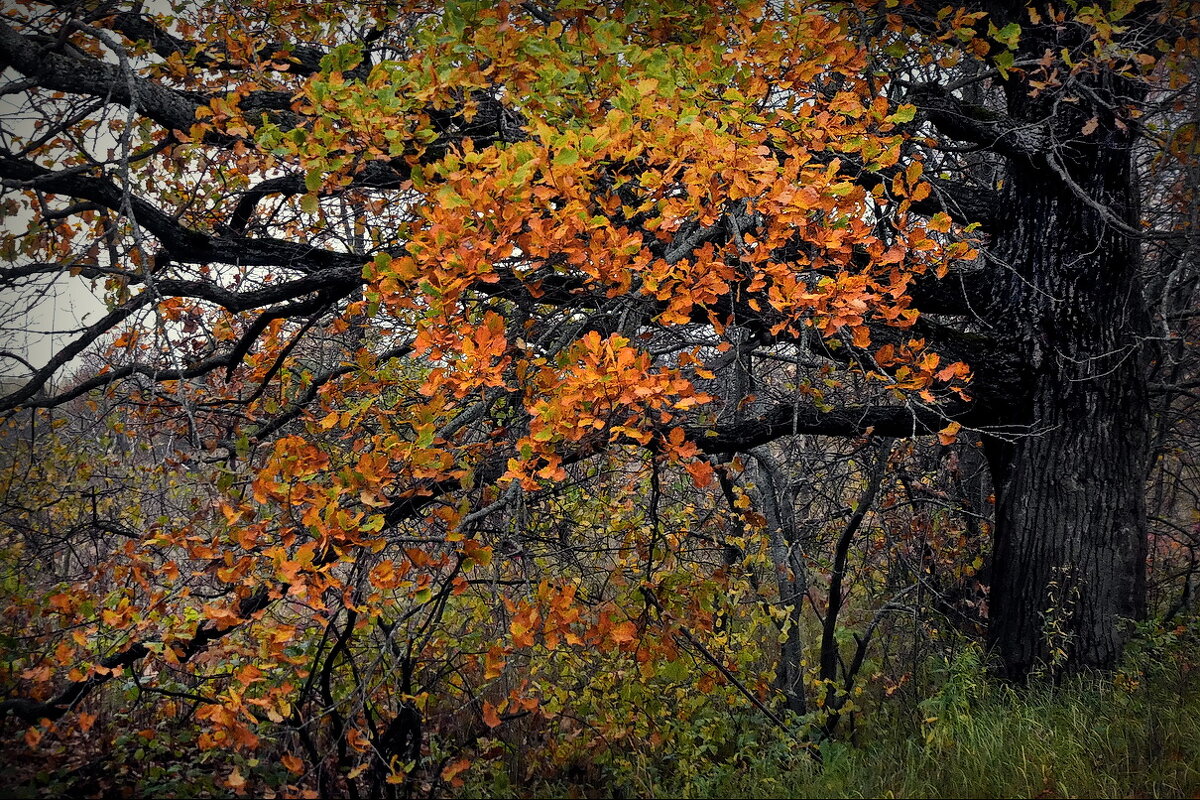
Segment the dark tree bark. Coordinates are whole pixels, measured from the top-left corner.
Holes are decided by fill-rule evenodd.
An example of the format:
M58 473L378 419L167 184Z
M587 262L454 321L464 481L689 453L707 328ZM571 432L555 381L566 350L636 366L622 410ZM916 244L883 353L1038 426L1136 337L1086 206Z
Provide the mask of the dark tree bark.
M1129 621L1144 616L1147 525L1144 495L1150 461L1147 377L1149 320L1141 285L1138 241L1128 232L1138 225L1131 137L1101 104L1080 103L1080 107L1058 115L1050 125L1044 152L1010 160L1000 217L993 228L991 321L1026 365L1026 385L1012 388L1019 399L1006 422L1028 432L988 442L997 501L988 638L1007 676L1021 680L1040 665L1071 670L1114 667L1130 631ZM1009 113L1019 120L1045 118L1051 99L1031 99L1026 86L1017 83L1009 90ZM1137 95L1135 86L1095 85L1094 96Z

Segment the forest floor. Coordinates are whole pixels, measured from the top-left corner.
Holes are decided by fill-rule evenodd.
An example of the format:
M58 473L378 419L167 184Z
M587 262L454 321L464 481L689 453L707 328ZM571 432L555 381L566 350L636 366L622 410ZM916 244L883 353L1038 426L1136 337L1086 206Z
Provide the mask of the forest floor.
M1095 676L1015 688L989 679L976 660L946 666L938 692L922 700L895 698L858 716L852 730L839 729L841 740L820 745L820 757L763 729L751 746L740 747L730 756L701 763L641 766L610 785L623 787L585 795L617 797L754 798L1086 798L1200 797L1200 648L1177 641L1165 648L1145 642L1130 666L1113 676ZM580 796L579 787L555 787L557 796Z

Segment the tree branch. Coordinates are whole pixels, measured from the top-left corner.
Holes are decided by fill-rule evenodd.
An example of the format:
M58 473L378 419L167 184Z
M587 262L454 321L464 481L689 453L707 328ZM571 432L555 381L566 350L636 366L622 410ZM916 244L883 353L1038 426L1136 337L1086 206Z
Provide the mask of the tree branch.
M189 229L155 206L137 196L126 197L126 192L110 179L83 175L73 171L54 172L26 159L17 158L0 150L0 178L23 185L96 203L120 213L127 203L134 219L158 239L173 260L185 263L220 263L253 266L283 267L311 273L329 270L361 269L364 259L359 255L320 249L302 243L273 238L253 238L242 236L212 236Z
M909 84L909 100L944 134L957 140L976 143L1010 159L1029 164L1039 163L1045 148L1032 125L1021 123L1001 113L968 103L956 97L940 84L931 83Z
M96 689L110 681L118 670L132 666L151 652L144 642L133 642L123 651L101 660L99 664L105 671L70 684L51 700L37 701L27 698L10 698L0 702L0 718L11 713L29 723L35 723L42 719L57 720L67 713ZM200 624L191 638L181 646L174 646L178 660L182 665L204 650L213 642L238 629L240 624L221 629L210 622ZM245 619L266 608L274 599L269 588L263 585L240 602L237 615Z

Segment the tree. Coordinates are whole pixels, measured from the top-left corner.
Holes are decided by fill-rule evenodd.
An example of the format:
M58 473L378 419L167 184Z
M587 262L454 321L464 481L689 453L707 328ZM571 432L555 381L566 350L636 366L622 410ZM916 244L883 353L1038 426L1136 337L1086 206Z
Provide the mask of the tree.
M647 492L647 507L625 509L643 537L642 619L713 620L654 563L674 546L659 506L665 496L679 526L699 513L669 476L687 473L699 495L719 487L746 533L787 523L774 487L762 518L738 480L742 453L793 435L961 438L986 450L996 498L988 641L1013 679L1041 666L1113 668L1145 603L1146 481L1153 460L1148 372L1158 363L1159 293L1187 306L1195 285L1194 192L1147 178L1172 173L1195 146L1192 8L1166 3L948 6L916 0L894 4L537 4L182 5L169 13L117 3L29 2L0 22L0 52L15 110L5 118L0 166L7 214L28 224L4 236L6 285L35 293L68 278L102 288L106 310L25 373L0 403L14 421L36 409L136 408L118 432L160 448L127 463L190 474L196 501L128 527L127 586L83 645L110 647L109 656L61 690L5 703L25 719L56 718L121 669L153 655L183 666L236 630L282 646L312 629L310 690L336 706L331 680L363 625L377 622L411 696L415 655L432 640L450 597L468 592L471 571L555 538L520 509L559 501L576 482L621 507L621 490ZM582 619L574 591L548 581L528 605L509 602L514 642L568 635L579 618L618 651L633 639L632 622L593 602ZM415 740L408 705L377 723L334 716L337 741L366 724L377 752L398 758ZM297 601L329 620L322 634L278 610ZM48 504L96 530L101 512L75 500ZM393 590L418 610L389 617L372 605ZM282 719L290 687L277 683L258 701ZM668 659L675 641L704 646L685 626L660 639ZM77 596L60 623L90 624ZM395 630L425 619L398 651ZM380 557L404 553L404 573ZM486 647L488 676L503 655ZM27 680L52 678L32 661Z

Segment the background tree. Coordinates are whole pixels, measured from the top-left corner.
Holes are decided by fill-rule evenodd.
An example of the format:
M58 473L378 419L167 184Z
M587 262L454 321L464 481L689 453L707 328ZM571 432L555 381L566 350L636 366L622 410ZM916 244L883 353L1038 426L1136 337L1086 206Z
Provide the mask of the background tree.
M783 728L756 658L770 637L790 636L778 674L790 710L805 711L801 594L821 609L819 703L837 710L883 617L864 619L848 661L835 634L860 551L898 511L896 481L917 505L920 454L896 454L891 438L933 437L964 466L985 454L996 505L988 564L988 641L1007 675L1114 667L1134 621L1145 613L1148 528L1144 485L1191 381L1188 345L1174 331L1191 320L1195 286L1195 16L1186 4L1000 6L592 3L181 6L165 13L138 5L27 2L0 21L6 114L0 168L9 219L2 280L32 306L58 281L91 282L106 306L39 365L19 355L1 405L12 425L7 479L11 561L39 575L12 592L14 641L26 640L4 708L30 722L57 719L130 669L137 693L195 705L203 747L257 747L259 715L287 728L326 794L342 780L383 793L429 756L432 780L454 780L461 760L424 751L422 722L468 704L482 728L457 732L462 743L535 714L569 729L560 682L531 686L513 674L569 675L584 651L610 660L608 693L626 681L650 709L689 657ZM50 533L101 538L87 577L37 567ZM880 610L932 585L924 549L900 535L888 553L920 552L921 567L878 594ZM988 517L986 482L968 465L970 501L946 500L964 520ZM118 488L145 473L155 499L120 510ZM604 736L670 736L670 726L638 730L611 714ZM66 428L107 425L97 444L72 445ZM804 437L848 437L848 453L814 445ZM961 585L942 600L960 611L975 601ZM68 478L48 469L41 453L62 452ZM803 452L832 456L834 466L808 469Z

